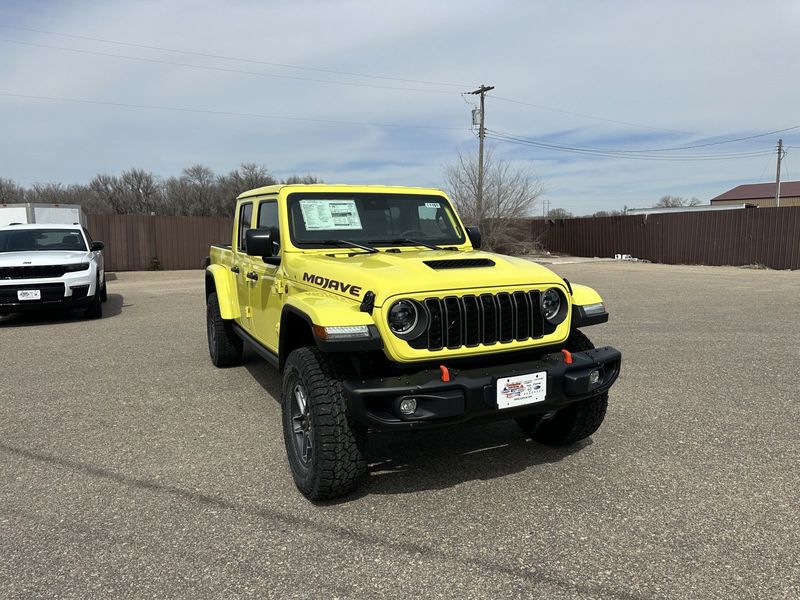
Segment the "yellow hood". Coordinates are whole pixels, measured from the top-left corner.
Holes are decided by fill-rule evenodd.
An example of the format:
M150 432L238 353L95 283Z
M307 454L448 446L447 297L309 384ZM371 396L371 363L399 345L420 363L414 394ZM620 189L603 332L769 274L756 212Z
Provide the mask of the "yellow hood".
M424 293L434 296L459 290L523 286L537 287L548 284L563 284L563 280L549 269L528 260L480 251L414 250L404 249L400 252L383 252L372 254L354 250L352 257L348 252L302 253L285 252L286 271L290 274L290 280L313 289L318 289L359 302L368 290L376 294L375 305L379 307L389 298L402 294ZM459 264L440 264L435 261L451 261L455 263L463 261L482 261L486 266L474 266L469 262Z

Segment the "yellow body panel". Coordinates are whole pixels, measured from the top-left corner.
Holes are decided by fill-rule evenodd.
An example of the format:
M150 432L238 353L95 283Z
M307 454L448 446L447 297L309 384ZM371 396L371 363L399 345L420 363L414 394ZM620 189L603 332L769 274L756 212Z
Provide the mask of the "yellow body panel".
M472 356L562 343L568 336L571 324L571 306L601 303L599 294L587 286L572 284L572 298L563 279L545 267L524 259L475 250L467 238L455 251L423 249L401 245L398 252L367 253L357 249L324 248L318 249L298 248L291 243L287 213L287 198L292 192L306 191L435 195L450 202L442 191L428 188L315 184L311 185L275 185L248 191L239 195L231 249L212 247L210 268L219 295L223 318L234 319L265 346L277 352L282 309L288 306L306 315L313 324L323 326L376 325L383 341L384 351L391 360L403 363ZM560 288L568 299L567 319L551 334L537 339L436 351L412 349L409 344L392 334L386 321L386 312L393 302L401 298L421 299L456 295L539 290ZM248 256L238 250L239 205L253 202L253 224L255 228L260 205L269 198L278 202L281 264L265 268L260 258ZM433 269L423 261L476 258L492 260L495 266L452 269ZM361 312L360 305L369 290L375 294L373 313ZM258 276L257 281L244 282L245 272L255 272ZM240 274L233 274L230 268L239 266ZM456 215L458 228L465 229Z
M315 325L332 326L369 325L374 324L373 317L367 313L360 311L360 304L356 302L344 301L340 298L323 292L298 290L287 297L285 304L298 310L309 317Z

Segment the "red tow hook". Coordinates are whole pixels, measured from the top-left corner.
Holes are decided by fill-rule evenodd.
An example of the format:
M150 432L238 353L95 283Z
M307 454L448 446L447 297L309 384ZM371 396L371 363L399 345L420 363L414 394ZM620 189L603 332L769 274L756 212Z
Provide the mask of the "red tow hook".
M449 382L450 380L450 372L448 368L444 365L440 365L441 375L441 381L444 382Z
M567 350L562 348L561 352L563 355L565 364L571 364L573 363L572 354Z

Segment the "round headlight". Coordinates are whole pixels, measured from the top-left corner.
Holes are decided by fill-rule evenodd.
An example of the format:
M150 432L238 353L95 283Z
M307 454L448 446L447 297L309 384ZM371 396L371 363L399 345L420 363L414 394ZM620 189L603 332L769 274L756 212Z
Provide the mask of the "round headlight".
M392 305L388 313L388 321L391 331L400 336L405 336L414 330L419 320L419 311L415 303L408 300L399 300Z
M543 293L541 297L541 307L543 316L547 321L552 322L559 314L561 307L561 296L556 289L550 288Z

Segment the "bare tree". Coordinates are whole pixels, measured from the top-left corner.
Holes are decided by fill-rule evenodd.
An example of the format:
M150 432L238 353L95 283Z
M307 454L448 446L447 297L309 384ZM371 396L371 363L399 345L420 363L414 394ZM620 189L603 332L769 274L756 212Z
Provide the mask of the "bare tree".
M547 217L551 219L561 219L572 218L574 217L573 213L563 208L556 208L550 209L547 213Z
M19 203L24 202L25 191L23 187L18 185L16 182L10 179L0 177L0 203Z
M226 216L232 214L235 206L235 198L241 193L247 190L278 183L266 167L252 163L244 163L226 175L218 176L217 182L221 198L220 213Z
M666 195L661 197L654 207L659 207L668 208L672 207L695 206L699 205L701 203L699 199L695 197L689 198L685 198L677 196Z
M292 175L286 178L282 183L289 185L292 184L312 184L323 183L323 180L317 176L310 174L302 176Z
M592 217L603 217L618 216L622 216L626 215L627 211L627 205L621 210L599 211L593 213Z
M164 184L164 210L170 214L183 215L212 216L219 213L220 195L216 179L212 170L204 165L196 164L184 169L180 178L170 177Z
M36 183L27 190L10 179L0 178L0 203L33 202L71 204L80 204L87 213L148 214L152 213L161 214L206 216L231 216L235 205L235 198L244 191L278 183L266 167L255 163L244 163L226 175L216 176L210 168L201 164L196 164L183 169L180 176L163 180L152 173L141 169L129 169L118 175L98 174L87 184ZM284 183L318 183L323 181L316 176L309 174L301 176L294 175L287 178Z
M115 212L121 214L125 213L122 197L122 192L117 178L106 174L97 174L90 182L88 186L89 195L93 198L93 201L108 208L107 212Z
M86 213L93 214L112 212L112 207L103 198L92 193L90 186L79 184L64 185L60 183L40 183L36 182L25 192L25 201L34 203L57 204L76 204L82 206Z
M484 243L487 248L503 252L522 253L530 251L534 242L527 237L527 228L520 227L520 220L532 214L543 191L543 186L530 170L515 168L509 161L495 158L492 148L488 148L484 154L484 184L482 205L479 209L477 198L478 164L477 153L464 154L459 152L454 163L445 166L447 191L457 206L462 217L467 224L480 226Z
M125 212L136 214L146 214L162 212L163 202L163 186L154 174L145 170L133 168L123 172L119 179L124 204L127 209Z

